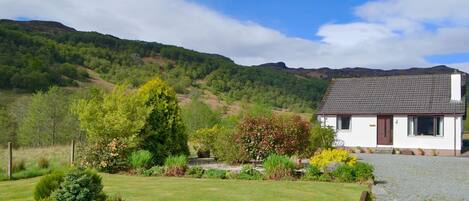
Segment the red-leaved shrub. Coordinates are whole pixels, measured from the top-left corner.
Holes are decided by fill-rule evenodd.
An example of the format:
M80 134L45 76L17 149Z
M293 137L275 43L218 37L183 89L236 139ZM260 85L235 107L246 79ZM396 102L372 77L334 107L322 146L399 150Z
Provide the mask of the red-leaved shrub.
M238 130L236 134L237 139L246 153L253 159L261 160L272 154L287 155L300 154L305 151L306 151L309 144L309 123L303 120L298 116L282 116L270 115L272 116L256 117L246 117L238 126Z

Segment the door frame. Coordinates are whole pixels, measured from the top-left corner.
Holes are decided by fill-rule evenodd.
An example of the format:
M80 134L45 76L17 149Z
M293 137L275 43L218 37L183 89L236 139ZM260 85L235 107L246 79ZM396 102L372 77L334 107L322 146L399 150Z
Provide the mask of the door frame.
M393 145L393 134L394 134L393 115L377 115L377 127L376 133L377 139L376 144L377 142L377 146L383 145L384 146L388 146ZM379 139L379 132L380 126L379 121L380 117L383 118L388 118L390 119L389 123L390 121L389 127L390 125L390 132L389 130L390 136L390 143L382 144L380 144ZM383 125L386 126L386 123ZM386 133L386 130L385 131Z

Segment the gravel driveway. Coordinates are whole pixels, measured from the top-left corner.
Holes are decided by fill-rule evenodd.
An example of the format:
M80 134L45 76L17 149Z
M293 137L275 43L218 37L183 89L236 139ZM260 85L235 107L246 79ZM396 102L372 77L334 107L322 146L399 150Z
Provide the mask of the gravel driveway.
M373 191L378 201L383 200L396 200L400 201L413 200L469 200L469 158L455 157L408 156L404 155L369 154L357 154L360 159L374 165L377 184L373 187Z

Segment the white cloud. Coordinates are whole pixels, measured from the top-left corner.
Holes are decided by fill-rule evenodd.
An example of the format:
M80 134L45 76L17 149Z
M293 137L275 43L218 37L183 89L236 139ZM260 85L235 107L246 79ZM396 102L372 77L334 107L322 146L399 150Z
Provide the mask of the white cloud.
M355 9L355 13L361 20L343 24L324 24L317 33L323 40L315 41L286 36L280 32L249 21L240 21L223 15L200 5L182 0L141 0L137 2L122 0L104 0L100 1L86 0L46 0L42 1L30 0L0 0L0 18L28 17L35 19L52 20L62 22L79 30L102 32L129 39L135 39L173 44L200 51L220 54L233 58L237 63L249 65L267 62L284 61L290 66L301 67L319 67L323 66L336 67L362 66L366 67L393 68L416 66L431 66L424 58L427 55L469 52L469 11L469 1L463 0L459 1L453 0L444 1L432 0L390 0L369 2ZM431 30L427 25L432 24Z

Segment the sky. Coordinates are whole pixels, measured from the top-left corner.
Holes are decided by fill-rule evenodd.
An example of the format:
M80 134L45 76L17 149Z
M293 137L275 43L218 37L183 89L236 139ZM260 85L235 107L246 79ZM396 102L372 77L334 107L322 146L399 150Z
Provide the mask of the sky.
M340 68L347 67L364 67L385 69L434 66L442 63L469 73L469 0L330 0L326 1L314 0L259 0L255 1L247 0L105 0L98 1L90 0L0 0L0 18L25 20L29 19L57 21L82 31L94 31L114 35L121 38L153 41L180 46L199 51L224 55L229 57L239 64L250 65L282 61L291 67L315 68L322 67Z

